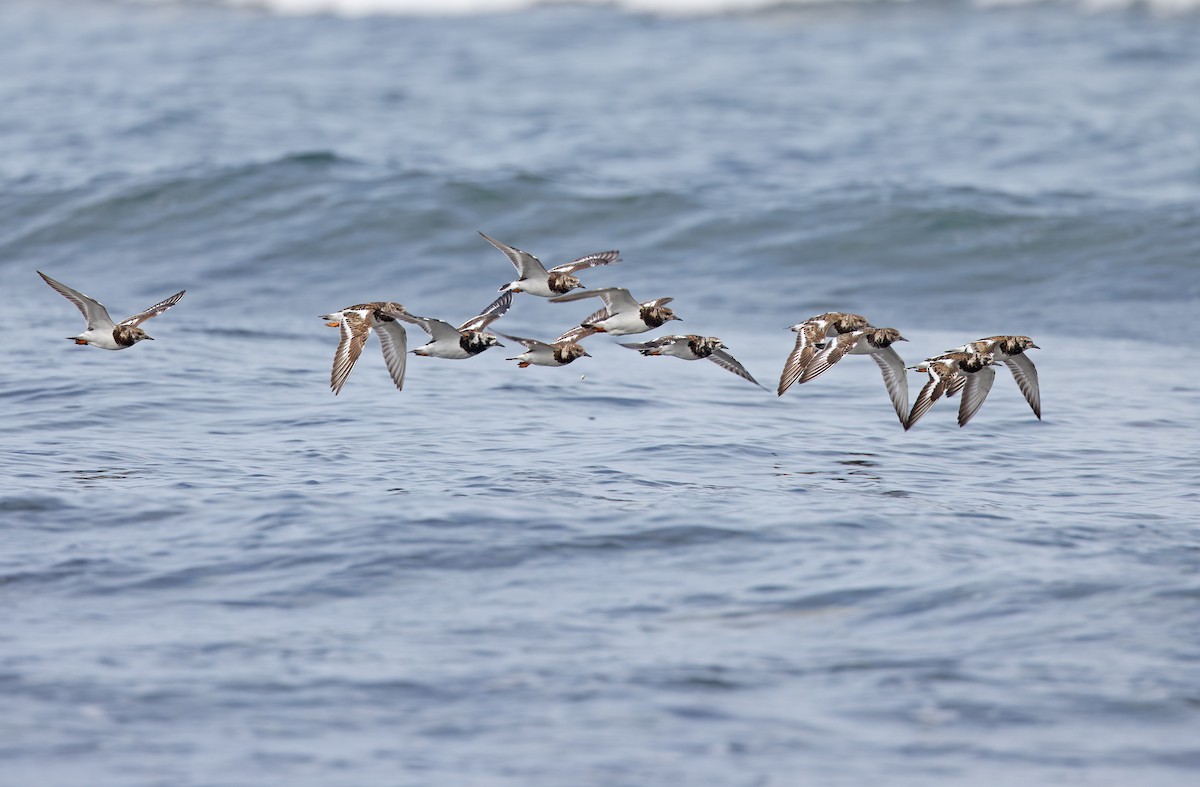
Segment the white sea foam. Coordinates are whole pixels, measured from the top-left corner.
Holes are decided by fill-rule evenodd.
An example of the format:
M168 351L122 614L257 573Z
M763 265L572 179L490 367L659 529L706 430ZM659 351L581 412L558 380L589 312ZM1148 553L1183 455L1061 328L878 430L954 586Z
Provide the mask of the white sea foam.
M757 11L792 6L798 7L829 5L869 4L877 0L219 0L229 5L262 8L286 14L330 13L349 16L383 14L396 15L446 15L508 12L546 5L606 6L632 11L682 15ZM1142 9L1161 14L1193 13L1200 9L1200 0L1066 0L1066 4L1088 12ZM1056 0L963 0L967 4L982 8L991 8L1045 4ZM142 0L146 2L171 3L181 0ZM885 2L907 3L913 0L885 0Z

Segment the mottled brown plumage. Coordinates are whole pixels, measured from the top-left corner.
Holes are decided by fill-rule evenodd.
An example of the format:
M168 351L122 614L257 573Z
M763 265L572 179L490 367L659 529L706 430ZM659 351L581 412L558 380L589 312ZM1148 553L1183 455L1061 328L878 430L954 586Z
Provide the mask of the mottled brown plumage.
M374 329L379 337L385 361L392 379L397 389L402 389L406 364L407 336L403 327L397 323L398 316L405 313L403 305L393 302L369 302L345 308L326 315L322 315L322 319L333 320L328 325L341 328L341 340L336 350L330 378L331 388L336 396L341 390L358 360L369 336Z
M951 397L962 390L963 394L958 413L958 424L961 428L972 418L984 401L994 381L993 356L984 353L953 351L927 360L917 366L915 370L927 372L930 378L919 394L904 425L906 431L910 429L932 406L942 396Z
M848 313L830 312L817 315L789 327L798 334L794 347L786 361L780 377L777 394L781 396L786 390L798 381L820 350L824 348L825 338L869 327L867 319L860 315Z

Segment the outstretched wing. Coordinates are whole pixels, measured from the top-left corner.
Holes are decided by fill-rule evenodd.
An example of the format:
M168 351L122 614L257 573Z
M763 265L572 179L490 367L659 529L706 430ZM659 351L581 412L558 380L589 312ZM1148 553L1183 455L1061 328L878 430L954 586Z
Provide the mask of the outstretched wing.
M598 332L595 328L590 327L581 324L570 329L565 332L555 340L554 344L567 343L577 343L583 339L593 335ZM593 322L590 318L587 322Z
M549 299L552 303L568 302L591 297L602 297L610 316L619 312L636 312L642 307L632 296L628 290L623 288L600 288L588 290L581 290ZM592 321L590 318L584 322Z
M891 346L870 354L873 359L879 367L886 387L899 420L903 424L908 416L909 408L908 402L909 398L908 384L903 361Z
M163 313L176 304L182 298L186 291L181 291L143 311L121 321L120 325L127 326L137 326L146 321Z
M798 380L819 349L818 344L820 339L824 334L824 328L812 322L806 322L799 327L795 344L792 352L786 360L781 375L776 395L781 395Z
M620 252L615 250L591 254L554 267L549 271L555 273L571 273L585 268L614 263L620 261Z
M1037 371L1031 360L1024 352L1004 360L1005 364L1011 373L1036 416L1041 420L1040 401L1040 390Z
M61 283L38 271L39 276L50 286L74 304L84 316L87 322L87 330L111 330L115 325L103 304Z
M618 343L620 346L639 351L658 349L671 345L682 339L686 339L686 337L672 336L664 336L644 342L630 343Z
M806 383L817 377L843 358L851 350L855 347L862 335L862 331L855 331L850 333L840 334L832 339L823 350L816 353L804 367L798 380L800 384Z
M443 341L458 342L461 333L448 323L434 318L422 317L403 312L395 314L395 318L418 326L429 335L432 341Z
M331 388L335 395L339 393L360 356L371 330L366 318L357 312L345 311L341 318L341 340L336 350L331 373Z
M986 366L978 372L966 375L967 379L960 404L958 415L958 423L960 427L964 426L978 410L986 398L993 384L995 376L994 366Z
M709 356L709 360L715 363L722 368L727 370L753 383L762 387L742 365L726 351L721 349L717 349Z
M377 322L376 327L382 348L383 356L390 375L397 389L402 390L405 373L407 356L407 335L404 327L395 322Z
M490 304L477 316L466 321L459 327L459 331L465 331L469 330L482 331L490 324L504 315L510 309L513 299L513 292L506 291Z
M913 407L904 422L904 427L907 432L932 406L945 393L946 384L940 371L935 366L929 366L929 379L921 390Z
M544 348L552 351L551 345L541 341L533 339L524 338L497 332L498 336L517 342L526 347L527 350L534 350L540 348Z
M498 241L479 231L482 237L505 255L518 271L519 279L525 279L534 276L545 276L547 272L541 262L534 256L526 252Z

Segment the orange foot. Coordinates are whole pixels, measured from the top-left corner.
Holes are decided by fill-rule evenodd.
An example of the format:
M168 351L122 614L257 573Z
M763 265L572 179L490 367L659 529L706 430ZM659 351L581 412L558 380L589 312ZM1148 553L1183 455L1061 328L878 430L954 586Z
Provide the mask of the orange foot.
M89 342L87 340L81 339L76 338L74 341L76 345L88 345Z
M518 367L521 368L526 368L530 366L530 362L519 362Z
M340 322L328 322L324 324L329 327L340 327Z

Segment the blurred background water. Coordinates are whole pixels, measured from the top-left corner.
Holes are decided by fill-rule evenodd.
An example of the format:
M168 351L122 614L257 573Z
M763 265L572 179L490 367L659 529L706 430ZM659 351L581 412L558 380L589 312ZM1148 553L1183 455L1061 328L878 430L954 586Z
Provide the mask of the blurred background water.
M1200 764L1200 529L1197 522L1198 353L1190 330L1200 292L1200 18L1187 4L826 3L456 4L451 15L403 2L144 3L11 0L0 6L0 473L0 783L16 785L660 785L1194 784ZM386 299L457 324L488 303L513 270L477 230L554 261L619 247L624 262L580 274L588 286L626 286L641 300L673 295L682 331L718 336L772 390L794 337L785 327L823 310L853 310L905 333L907 362L996 332L1035 338L1045 420L1035 420L1006 370L966 429L942 403L908 434L896 422L874 364L856 357L779 399L710 364L642 357L596 336L587 357L564 369L516 369L511 346L464 362L412 357L403 393L391 387L374 338L340 397L327 390L336 336L316 316L362 300ZM81 318L34 273L38 269L100 299L122 317L186 287L181 305L145 326L158 341L115 354L69 344ZM593 308L520 296L497 329L550 339Z

